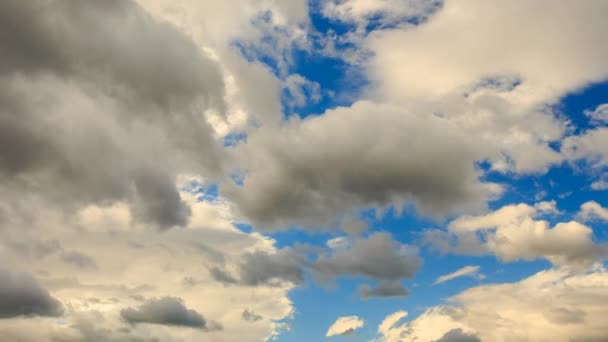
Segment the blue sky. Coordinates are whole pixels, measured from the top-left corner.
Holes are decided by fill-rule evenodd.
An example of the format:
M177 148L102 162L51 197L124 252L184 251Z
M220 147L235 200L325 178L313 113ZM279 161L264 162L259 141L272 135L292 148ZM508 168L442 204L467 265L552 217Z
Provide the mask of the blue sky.
M538 0L225 0L8 1L0 3L0 29L8 34L0 36L0 312L0 341L40 341L299 342L322 341L400 342L599 341L608 336L605 318L608 314L608 54L606 41L608 2L601 0L566 1Z

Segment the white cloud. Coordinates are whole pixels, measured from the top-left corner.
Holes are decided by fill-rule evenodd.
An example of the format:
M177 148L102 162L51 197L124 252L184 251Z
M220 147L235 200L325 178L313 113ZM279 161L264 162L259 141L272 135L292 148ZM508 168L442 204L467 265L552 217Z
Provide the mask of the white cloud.
M591 189L598 191L608 190L608 181L603 179L599 179L601 180L596 181L591 184Z
M440 284L456 278L465 276L472 277L483 277L483 275L479 274L480 266L466 266L462 268L451 273L445 275L439 276L433 284L434 285Z
M449 299L450 305L430 308L414 320L398 325L394 317L403 318L403 314L396 313L387 317L392 319L389 323L383 322L379 331L380 337L377 341L392 342L411 340L426 342L437 341L451 331L458 329L483 341L554 341L577 340L591 341L600 340L608 334L607 328L604 322L608 306L608 274L605 269L599 267L584 273L571 274L566 271L553 269L542 271L519 282L480 286L469 289Z
M590 119L593 124L604 124L608 123L608 103L604 104L601 104L597 106L594 110L585 110L585 115Z
M344 336L352 335L358 329L364 326L364 321L356 316L348 316L344 317L340 317L331 325L326 333L327 337L339 335Z
M608 221L608 208L604 208L598 203L594 201L590 201L581 205L580 211L579 211L578 215L582 220L586 221L590 221L596 219L602 220L604 221Z
M580 135L572 136L565 139L562 143L561 152L570 161L586 160L592 168L603 168L608 166L608 150L604 147L608 145L608 128L598 128L589 130Z
M488 214L479 216L462 216L449 223L447 232L429 231L425 237L429 242L445 252L454 252L464 254L475 254L491 253L496 255L501 261L529 260L544 258L557 265L585 266L605 256L606 248L593 242L593 230L589 227L576 221L560 222L551 227L548 221L537 218L543 215L556 213L556 207L548 202L542 202L534 206L526 204L508 205Z
M604 62L608 47L600 45L607 25L602 14L608 9L608 4L601 0L592 0L581 2L561 2L557 5L551 0L535 1L517 0L506 3L499 1L467 0L453 1L447 0L439 11L426 23L410 30L390 30L377 32L369 41L368 46L377 53L370 70L373 79L378 81L382 95L397 99L410 99L414 97L436 97L472 86L487 77L506 76L521 79L521 84L511 93L506 94L506 99L519 105L543 104L552 102L565 93L579 88L589 83L602 80L608 76L608 67ZM546 39L554 35L559 31L559 37L555 39Z

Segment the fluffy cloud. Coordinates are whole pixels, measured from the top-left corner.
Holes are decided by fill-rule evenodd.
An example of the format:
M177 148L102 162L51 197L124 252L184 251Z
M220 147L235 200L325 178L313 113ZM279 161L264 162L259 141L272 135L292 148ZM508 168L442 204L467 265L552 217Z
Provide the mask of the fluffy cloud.
M58 300L64 304L62 325L28 317L15 317L0 323L0 338L9 340L39 341L56 339L64 341L102 340L115 341L213 341L228 342L264 340L279 331L280 325L274 321L287 318L294 309L286 294L293 286L289 284L225 287L208 274L207 269L222 263L234 269L239 264L232 264L245 250L253 253L257 251L274 252L274 241L254 233L246 234L233 227L230 207L220 199L199 202L200 195L184 190L179 195L193 212L188 227L160 232L132 220L127 206L89 207L82 209L75 217L59 215L54 208L36 207L37 216L27 222L11 221L9 228L0 230L0 254L6 263L35 274L42 287L52 293L52 301L46 291L40 292L30 315L44 314L43 309L51 310ZM188 310L204 314L205 329L181 329L174 324L200 325L200 321ZM245 309L263 318L247 321L241 316ZM22 291L32 288L25 282L10 287ZM88 268L85 255L95 261L96 268ZM130 324L126 321L146 321L160 324ZM33 246L24 255L17 246ZM182 306L172 299L163 299L168 296L182 298ZM44 240L32 238L46 235ZM190 187L195 192L201 187ZM51 241L62 241L57 246Z
M448 337L452 338L468 336L464 341L564 340L583 340L587 341L600 340L608 333L603 323L608 295L606 291L607 274L604 268L597 268L584 273L571 274L566 271L553 269L542 271L528 278L518 282L475 287L467 290L450 299L451 305L430 308L417 318L405 323L397 324L406 315L402 312L388 316L378 330L382 337L378 340L388 342L405 340L428 341L443 341Z
M598 203L594 201L590 201L581 205L580 211L578 215L580 218L586 221L597 219L605 221L608 221L608 209L603 207Z
M364 321L356 316L348 316L344 317L340 317L331 325L326 333L327 337L339 335L346 336L354 334L356 330L364 326Z
M7 56L2 66L7 69L0 83L2 94L0 115L2 143L0 177L8 195L15 192L22 196L24 192L47 198L49 202L73 210L87 205L127 201L139 221L151 223L161 228L186 225L190 214L174 185L176 172L189 170L212 173L221 165L216 144L202 114L209 109L223 110L223 79L218 66L185 35L173 27L154 18L132 1L109 1L102 4L92 1L55 0L27 2L9 1L3 4L3 13L17 13L3 21L7 31L16 32L20 38L7 38L1 42Z
M464 0L455 2L447 0L439 11L424 24L410 30L399 29L379 31L366 43L376 54L371 66L370 73L385 97L408 99L441 96L463 88L470 87L489 77L503 76L514 77L521 83L505 96L510 100L520 104L543 104L552 102L565 93L579 88L589 83L602 80L608 77L608 68L603 60L608 53L607 47L598 45L603 39L601 33L607 26L601 14L608 9L607 4L600 0L593 0L582 3L560 3L557 7L549 0L531 4L524 0L511 1L507 4L497 1ZM560 33L560 39L546 40L556 32Z
M26 273L12 271L3 267L0 270L0 318L4 319L21 316L30 316L34 315L45 316L60 316L63 312L63 305L56 299L50 295L48 291L39 284L36 279Z
M258 251L246 254L241 257L241 261L238 267L238 278L233 277L230 273L223 269L216 267L210 268L210 274L217 280L225 284L238 284L250 286L268 285L271 286L281 286L285 283L289 283L297 285L303 282L303 268L305 265L305 260L301 254L289 248L286 248L273 253L265 251Z
M308 118L302 121L295 119L279 128L262 129L251 133L246 144L240 145L236 151L238 158L244 161L245 175L244 185L224 189L227 196L236 202L243 215L251 220L261 229L278 228L296 224L315 227L332 224L338 216L354 209L368 206L383 207L390 205L401 207L406 201L414 201L424 213L444 213L483 208L488 197L500 191L497 185L481 183L478 179L480 174L473 165L480 147L447 121L439 117L408 112L399 107L364 101L360 101L351 107L332 110L321 116ZM383 132L381 137L376 132Z
M399 283L399 280L412 278L421 263L421 259L416 255L417 251L416 247L399 243L389 234L385 232L379 232L366 237L357 237L347 241L339 248L329 248L325 250L311 246L300 246L300 248L285 248L273 251L261 250L254 252L245 252L235 261L221 267L214 265L209 268L209 273L215 280L226 285L280 287L298 285L303 283L305 273L310 273L322 282L332 281L341 277L362 277L372 280L379 281L379 286L372 288L364 284L358 289L362 298L404 296L409 292Z
M587 161L592 168L603 168L608 167L608 152L603 148L608 142L608 128L597 128L595 129L589 130L582 134L568 137L562 143L561 150L568 160L575 162L581 160Z
M542 173L565 159L592 157L602 153L595 146L602 146L599 132L588 136L568 138L559 152L553 144L561 141L567 131L568 121L551 107L567 93L608 77L608 70L603 62L608 52L600 43L605 22L600 14L606 7L603 1L590 1L580 4L547 5L551 10L519 0L506 5L474 0L445 2L423 25L377 30L364 39L361 47L373 53L365 71L372 81L365 94L366 101L356 101L353 105L328 111L318 116L252 131L246 142L237 148L235 158L242 162L243 186L226 187L223 192L237 203L243 215L253 221L256 227L275 228L295 225L315 227L339 224L340 217L357 208L394 206L399 208L411 200L425 214L443 214L482 208L491 195L499 193L500 187L478 181L482 172L474 168L477 162L488 161L492 169L503 172ZM324 3L327 16L357 15L362 18L382 13L392 2L345 1ZM553 32L564 32L559 40L550 43L545 37ZM583 152L567 152L570 145L582 145ZM580 27L595 27L589 33ZM468 20L470 14L481 20ZM495 51L511 51L506 55ZM467 40L455 39L467 35Z
M471 277L481 277L484 275L479 274L480 266L466 266L462 268L451 273L445 275L439 276L433 284L435 285L446 282L453 279L466 276Z
M465 254L477 254L490 253L494 254L503 261L528 260L539 258L545 258L557 265L587 265L605 256L606 252L605 247L597 244L593 241L593 231L590 227L575 221L557 223L552 228L548 221L536 218L556 211L555 207L544 201L534 206L525 204L507 205L494 212L480 216L462 216L449 223L447 232L433 231L426 232L426 239L445 253L449 251Z
M319 257L314 267L319 277L332 279L339 276L361 276L373 279L394 281L411 278L415 273L422 262L416 255L417 250L411 246L401 244L397 242L387 233L375 233L368 238L354 240L351 247L334 251L329 255Z
M184 304L181 299L172 297L164 297L159 299L153 299L143 304L137 308L129 308L121 310L120 314L125 321L132 324L145 323L167 325L181 326L204 329L207 328L207 323L201 314L196 311L187 308Z

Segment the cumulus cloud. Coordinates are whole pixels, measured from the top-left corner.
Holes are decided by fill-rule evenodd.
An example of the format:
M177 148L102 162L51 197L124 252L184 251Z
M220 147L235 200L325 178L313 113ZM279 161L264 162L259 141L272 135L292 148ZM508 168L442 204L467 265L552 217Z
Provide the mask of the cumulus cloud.
M446 1L441 9L426 23L410 30L399 29L379 31L367 42L376 53L370 72L385 96L407 100L413 97L432 97L446 94L463 87L471 86L487 77L498 76L513 76L521 80L521 84L508 95L513 101L522 104L547 103L555 100L564 93L577 89L589 83L605 79L608 75L608 68L602 60L608 53L605 46L596 45L603 39L600 33L607 26L600 13L606 10L608 5L600 0L594 0L583 3L562 3L548 11L546 7L554 4L549 0L532 4L524 0L511 1L507 4L494 1L467 0L463 1ZM557 32L562 33L559 40L549 42L546 38ZM453 37L468 37L465 41ZM582 27L594 28L589 31Z
M445 275L439 276L433 284L435 285L446 282L453 279L466 276L471 277L483 277L479 274L480 266L466 266L462 268L451 273Z
M605 312L607 272L601 267L582 273L571 273L563 270L549 269L517 282L482 286L471 288L450 299L450 305L433 307L427 310L416 319L397 325L398 320L393 319L378 332L382 335L379 341L391 342L404 340L435 341L448 337L459 338L469 337L465 341L560 340L600 340L608 334L603 323ZM400 320L405 315L399 315Z
M331 325L326 333L327 337L340 335L341 336L348 336L354 334L356 330L364 326L364 321L357 316L347 316L345 317L340 317Z
M189 169L207 172L217 170L220 163L216 144L202 114L209 108L223 109L223 79L217 64L206 55L185 35L170 25L154 18L133 1L109 1L102 4L92 1L53 0L28 2L10 1L3 4L3 13L15 13L2 21L6 31L16 32L19 38L7 37L1 43L5 52L3 68L7 69L0 81L3 95L1 101L2 152L0 177L9 194L27 192L45 198L51 203L73 210L91 204L104 204L127 200L135 214L134 218L166 228L187 223L189 214L175 187L175 172ZM158 46L170 47L159 50ZM149 160L154 155L155 163Z
M32 317L35 313L0 322L0 340L43 341L62 338L66 341L101 340L108 341L186 341L251 342L263 340L277 333L282 327L274 321L285 319L293 311L293 305L287 297L288 292L293 286L286 284L281 287L265 285L225 287L210 276L206 269L222 262L233 268L232 260L239 260L243 251L273 251L275 242L256 233L243 233L233 226L229 206L220 199L202 202L196 200L199 195L184 189L180 194L191 210L192 214L188 228L159 231L122 219L129 211L127 206L89 207L81 209L75 217L58 215L54 208L36 207L37 215L28 222L16 222L1 227L0 254L7 264L35 273L41 287L48 289L56 300L66 304L69 309L63 311L61 328ZM128 324L121 314L121 309L130 309L129 313L138 313L127 317L143 320L142 305L169 295L182 299L184 308L200 313L206 323L206 328L183 329L176 325L148 324ZM74 263L66 262L63 257L72 252L78 252L94 260L97 269L81 268L77 256ZM240 317L245 306L249 311L265 318L252 323ZM30 235L45 239L31 239L31 249L26 249L27 258L18 246L28 245ZM198 322L193 315L186 315L191 325ZM83 314L96 312L94 317L82 318ZM217 330L218 325L212 322L221 322L223 329ZM57 246L46 241L62 241ZM183 278L191 280L184 287ZM8 210L8 217L12 218L14 213ZM9 242L12 248L3 248ZM158 312L166 312L157 306Z
M392 281L411 278L419 268L422 260L415 255L417 251L413 246L404 245L394 240L389 233L376 233L367 238L354 240L351 247L336 250L327 255L321 255L313 267L319 277L332 279L341 276L361 276L373 279Z
M495 254L501 261L529 260L544 258L556 265L588 265L605 256L606 252L605 247L594 242L592 228L576 221L560 222L551 227L548 221L537 218L556 212L554 206L538 204L534 207L526 204L508 205L488 214L479 216L462 216L449 223L447 232L443 231L427 231L424 238L441 251L473 255L488 253Z
M184 304L181 299L172 297L164 297L159 299L153 299L143 304L137 308L128 308L121 310L120 314L125 321L132 324L145 323L165 325L182 326L202 329L207 328L207 323L201 314L196 311L187 308Z
M379 282L375 288L363 284L359 289L359 293L362 298L406 296L409 292L398 281L412 278L422 263L421 259L417 256L418 248L398 242L387 232L379 232L366 237L353 238L342 243L339 247L331 246L326 249L303 245L298 248L285 248L273 251L244 252L236 263L222 267L215 265L209 268L209 274L217 281L225 285L282 287L288 285L299 285L304 282L305 274L309 273L323 283L330 282L342 277L361 277Z
M244 254L238 268L238 279L231 275L227 270L216 267L210 268L210 273L216 280L225 284L238 284L250 286L258 286L262 285L277 286L282 286L285 282L297 285L303 282L303 268L305 265L305 260L301 254L289 248L286 248L273 253L262 251Z
M578 215L583 221L588 221L596 219L606 221L608 221L608 209L603 207L598 203L594 201L590 201L582 204Z
M11 318L21 316L60 316L63 312L63 305L56 299L49 294L49 292L40 285L37 280L27 273L18 272L2 267L0 270L0 318Z
M330 226L340 216L353 210L370 206L380 208L392 205L399 207L412 200L423 212L440 214L483 208L486 200L500 191L498 185L479 182L479 174L473 164L479 147L449 122L439 117L408 112L399 107L377 103L362 101L350 107L331 110L320 116L302 120L294 119L282 127L252 132L246 143L237 147L237 155L243 160L246 176L242 185L224 189L226 195L237 203L240 211L260 229L279 228L296 224L306 227ZM381 138L375 132L383 132Z
M589 130L580 135L571 136L565 139L562 143L561 150L568 160L573 162L584 160L593 168L600 169L608 166L608 152L603 148L608 142L608 128L597 128L595 129Z

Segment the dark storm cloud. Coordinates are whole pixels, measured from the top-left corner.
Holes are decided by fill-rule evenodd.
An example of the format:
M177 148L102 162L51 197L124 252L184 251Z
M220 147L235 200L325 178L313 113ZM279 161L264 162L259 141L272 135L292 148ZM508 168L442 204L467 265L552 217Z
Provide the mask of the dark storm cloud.
M0 318L11 318L21 316L30 316L34 315L45 316L60 316L63 312L63 308L61 303L50 295L48 291L40 286L36 280L28 274L13 271L6 269L0 268Z
M403 285L396 281L384 281L379 283L376 287L371 287L368 285L364 285L360 286L358 290L360 297L364 299L381 298L403 297L407 296L409 292Z
M44 198L50 203L70 209L93 203L105 204L117 201L128 201L137 219L164 229L187 224L190 212L174 185L175 173L192 171L218 175L222 165L219 147L201 113L213 107L220 115L224 109L224 83L218 64L203 54L192 40L167 23L156 20L131 0L37 0L27 1L7 0L0 4L0 107L0 184L6 189L4 201L30 192Z
M166 297L158 299L153 299L143 304L137 308L129 308L121 310L121 316L127 322L132 324L145 323L175 326L180 326L204 329L207 328L207 323L201 314L193 310L187 308L180 298Z

